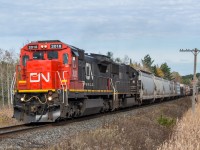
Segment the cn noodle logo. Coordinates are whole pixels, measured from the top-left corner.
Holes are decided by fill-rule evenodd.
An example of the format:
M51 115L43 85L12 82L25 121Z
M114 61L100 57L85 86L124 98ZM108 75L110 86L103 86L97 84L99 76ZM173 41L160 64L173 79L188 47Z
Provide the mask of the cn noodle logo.
M88 80L92 79L92 81L94 77L93 76L91 64L87 63L86 64L86 71L85 69L86 73L86 79Z
M45 82L49 82L50 80L50 73L48 72L46 76L42 73L30 73L30 82L33 83L37 83L41 81L42 78Z

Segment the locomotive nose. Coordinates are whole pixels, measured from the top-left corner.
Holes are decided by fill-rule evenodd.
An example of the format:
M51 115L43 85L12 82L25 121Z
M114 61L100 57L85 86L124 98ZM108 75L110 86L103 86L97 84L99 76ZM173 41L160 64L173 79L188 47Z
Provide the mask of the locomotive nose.
M55 60L36 60L34 61L28 61L27 64L27 76L28 74L27 81L27 89L33 90L37 90L41 89L45 90L46 89L55 89L57 86L56 82L57 78L57 75L56 75L58 71L59 62Z

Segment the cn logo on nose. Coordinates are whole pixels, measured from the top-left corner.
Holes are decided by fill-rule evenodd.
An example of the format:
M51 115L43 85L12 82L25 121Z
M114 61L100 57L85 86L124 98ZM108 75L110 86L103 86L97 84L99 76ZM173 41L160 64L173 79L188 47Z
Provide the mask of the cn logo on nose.
M45 82L49 82L50 80L50 74L48 71L46 78L45 75L42 73L30 73L30 82L33 83L37 83L41 81L41 77Z

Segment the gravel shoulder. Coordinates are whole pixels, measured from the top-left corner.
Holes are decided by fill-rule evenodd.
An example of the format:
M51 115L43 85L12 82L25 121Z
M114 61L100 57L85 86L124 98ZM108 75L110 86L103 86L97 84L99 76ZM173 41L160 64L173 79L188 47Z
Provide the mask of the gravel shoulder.
M114 114L88 120L76 122L61 126L50 127L45 129L38 130L33 132L25 133L19 135L15 135L4 139L0 139L0 149L32 149L30 148L39 149L64 149L62 148L71 149L100 148L107 149L121 148L144 149L156 149L163 142L168 139L173 130L173 127L168 127L160 125L157 120L161 115L175 119L180 119L183 115L191 106L191 101L190 97L187 97L178 99L178 100L151 106L140 109L135 109L123 112L119 112L118 114ZM124 144L128 146L123 148L123 144L118 141L121 138L126 140ZM116 126L118 131L112 136L108 137L109 134L112 134L113 130ZM115 142L113 143L108 141L107 145L105 140L109 138ZM98 133L103 130L102 135ZM103 132L109 130L111 132ZM76 144L80 144L78 148ZM94 138L97 141L93 141Z

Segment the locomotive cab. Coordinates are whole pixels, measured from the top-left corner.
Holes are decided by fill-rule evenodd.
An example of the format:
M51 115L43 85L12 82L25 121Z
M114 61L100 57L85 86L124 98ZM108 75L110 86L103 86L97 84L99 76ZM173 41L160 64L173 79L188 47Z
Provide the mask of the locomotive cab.
M55 89L59 88L60 85L55 81L60 80L56 77L58 77L62 78L61 83L64 82L68 81L68 87L71 76L72 54L70 48L63 45L59 43L51 44L38 42L40 43L37 45L33 45L34 43L30 45L25 46L21 51L20 60L20 64L18 67L18 73L20 78L19 81L18 88L16 89L23 90L28 90L51 89ZM74 60L76 60L76 57L73 57ZM26 83L26 86L22 85ZM75 63L77 62L72 61Z
M61 107L68 106L68 91L70 87L75 85L81 87L83 87L82 83L78 85L78 53L74 50L72 51L71 47L59 41L39 41L28 44L21 49L20 58L20 63L16 69L16 85L14 95L14 117L25 122L43 122L54 121L61 116Z

